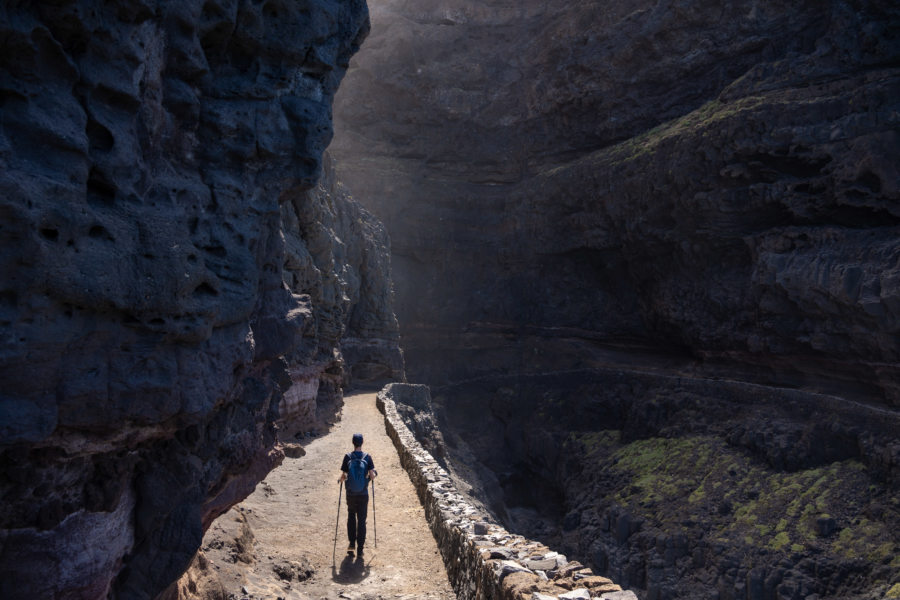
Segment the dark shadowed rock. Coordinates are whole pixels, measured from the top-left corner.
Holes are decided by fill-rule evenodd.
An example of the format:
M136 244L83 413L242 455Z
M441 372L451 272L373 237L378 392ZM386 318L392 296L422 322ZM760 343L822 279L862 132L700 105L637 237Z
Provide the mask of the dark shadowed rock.
M666 355L684 358L701 374L853 395L896 407L898 402L898 243L900 176L895 158L899 154L897 6L882 0L790 3L744 1L728 4L690 2L671 5L639 0L608 3L388 0L373 7L373 40L355 60L337 101L337 156L346 167L345 180L392 232L398 307L412 379L433 384L508 370L543 371L617 360L669 368Z
M328 309L318 311L308 333L288 357L295 385L289 393L292 406L283 412L286 418L305 405L303 393L313 399L324 396L327 405L328 396L321 393L322 388L331 390L358 385L382 385L386 382L404 379L403 356L399 346L398 324L393 311L393 290L391 278L390 241L383 225L353 199L350 193L336 180L333 162L326 153L323 176L315 188L281 204L285 241L285 284L305 302ZM318 376L319 392L309 386L310 361L316 365L313 370ZM302 428L304 419L293 418L294 426Z
M392 376L402 372L388 295L386 238L380 225L345 197L315 198L314 186L322 170L322 153L332 137L331 100L350 58L368 32L368 14L363 0L136 2L4 3L0 11L0 325L4 340L0 360L0 495L3 500L0 590L8 598L151 598L179 576L190 562L210 521L244 497L280 459L274 426L292 380L306 384L323 405L338 406L344 365L340 340L347 333L364 343L384 342ZM315 258L301 265L285 264L302 252ZM329 245L343 249L327 261L318 261Z
M446 449L443 436L439 427L432 403L429 387L421 384L393 383L383 387L383 393L389 394L396 403L396 409L403 422L407 426L424 449L443 465L446 464Z
M355 59L336 103L337 148L347 184L391 231L397 305L410 379L432 385L450 463L473 475L473 489L507 526L552 542L655 598L743 598L763 590L764 597L879 597L882 566L890 570L900 508L878 511L900 482L900 344L900 168L900 7L884 0L785 3L619 0L615 2L386 0L373 7L371 43ZM758 482L720 464L714 476L731 495L688 484L709 471L690 454L672 458L678 476L667 493L654 470L640 467L650 453L642 441L654 436L693 448L700 438L755 465ZM775 532L791 502L775 492L824 471L842 475L823 480L822 501L838 507L837 528L858 541L858 561L836 535L820 536L812 501ZM609 454L622 445L635 461L615 463ZM667 542L687 530L691 549Z

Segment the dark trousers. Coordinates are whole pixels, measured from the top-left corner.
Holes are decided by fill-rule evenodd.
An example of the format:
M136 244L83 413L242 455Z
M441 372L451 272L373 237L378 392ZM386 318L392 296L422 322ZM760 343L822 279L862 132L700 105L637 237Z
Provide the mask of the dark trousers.
M348 539L351 546L355 544L360 548L364 546L366 535L366 521L367 515L368 495L351 495L346 495L348 511L347 528Z

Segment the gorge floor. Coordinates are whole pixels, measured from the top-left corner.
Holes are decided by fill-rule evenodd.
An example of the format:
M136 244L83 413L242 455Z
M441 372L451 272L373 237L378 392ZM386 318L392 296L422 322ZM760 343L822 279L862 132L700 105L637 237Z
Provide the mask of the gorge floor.
M397 598L443 600L455 598L437 547L413 487L387 435L373 393L345 396L342 420L326 435L312 440L305 448L306 455L298 459L285 459L246 500L218 519L210 528L203 541L203 557L179 584L181 599L241 599L330 600L334 599L377 600ZM365 437L364 449L372 455L379 475L375 484L374 508L370 497L366 552L362 561L346 557L346 500L342 497L334 566L332 560L339 491L337 483L341 458L351 447L351 435L360 431ZM209 585L209 578L220 583Z

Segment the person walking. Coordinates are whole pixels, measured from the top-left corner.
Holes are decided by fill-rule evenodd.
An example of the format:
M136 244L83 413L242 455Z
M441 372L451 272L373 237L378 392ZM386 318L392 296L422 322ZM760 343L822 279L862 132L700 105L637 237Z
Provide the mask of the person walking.
M368 502L368 483L377 476L372 457L362 450L363 434L355 433L352 437L353 451L346 454L343 458L339 483L346 482L347 493L346 498L348 511L347 532L349 544L347 550L348 555L354 555L354 550L359 557L363 555L366 538L366 525Z

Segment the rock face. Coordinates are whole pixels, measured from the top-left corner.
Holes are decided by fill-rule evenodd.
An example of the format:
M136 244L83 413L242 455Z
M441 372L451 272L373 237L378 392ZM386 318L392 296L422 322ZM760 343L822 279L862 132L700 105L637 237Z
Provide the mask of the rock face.
M285 247L284 282L304 305L319 307L303 334L302 339L287 356L292 384L285 393L281 411L283 436L309 429L335 413L342 389L353 385L376 386L386 381L404 380L403 356L399 346L398 324L393 312L393 294L388 237L383 225L357 203L335 178L333 162L327 153L322 180L311 190L281 204Z
M898 568L884 552L900 541L876 532L896 530L900 407L900 241L900 7L882 0L785 3L749 0L726 3L619 0L613 2L384 0L371 3L373 32L336 99L337 158L346 169L340 176L391 232L398 312L410 380L431 384L452 463L480 478L481 497L508 526L539 522L525 534L563 538L577 557L652 598L731 598L880 597ZM688 482L720 478L730 492L702 490L704 501L687 502L701 486L672 485L652 499L646 487L652 457L670 448L654 439L681 439L677 472ZM823 494L823 506L833 501L844 538L813 535L822 509L803 495L759 504L753 497L783 486L810 486L827 471L836 481ZM574 439L608 430L620 437L566 463ZM695 460L715 454L734 457L734 475L714 461L702 468ZM529 480L545 483L529 498ZM516 478L522 463L533 469Z
M518 341L527 335L573 339L563 365L597 353L598 343L633 352L635 361L667 349L710 372L763 382L858 394L874 402L898 406L898 226L900 189L898 119L898 8L891 2L778 3L746 0L732 3L620 1L614 3L421 1L384 0L372 4L373 34L365 52L358 56L336 101L337 156L347 168L345 181L386 224L392 236L400 320L412 379L431 383L473 376L480 368L459 364L477 362L484 374L498 368L529 369L532 356L522 355Z
M434 396L451 470L463 473L484 505L511 531L530 537L581 561L626 587L638 590L642 598L696 600L716 597L773 600L817 596L830 599L877 600L900 579L900 499L897 494L900 418L887 412L872 414L837 398L792 390L770 390L733 381L714 381L632 370L592 369L561 374L517 375L448 386Z
M8 598L151 598L182 573L192 559L208 523L248 493L282 456L275 448L277 418L292 380L302 380L318 403L337 406L345 367L358 379L402 373L391 306L386 237L381 226L348 199L325 188L311 192L322 169L322 153L332 137L331 101L351 56L368 32L368 11L363 0L127 2L4 3L0 11L0 272L0 329L4 339L0 355L0 494L4 508L0 525L0 590ZM356 348L380 345L391 364L382 365ZM341 344L352 357L346 366Z

